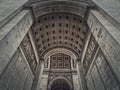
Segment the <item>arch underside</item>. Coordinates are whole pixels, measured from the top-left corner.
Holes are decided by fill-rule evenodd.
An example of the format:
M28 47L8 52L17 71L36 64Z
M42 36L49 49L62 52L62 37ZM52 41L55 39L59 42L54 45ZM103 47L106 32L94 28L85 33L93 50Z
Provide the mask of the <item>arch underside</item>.
M48 86L48 90L55 90L56 89L57 90L59 89L62 90L60 89L65 90L72 90L72 84L69 80L64 77L60 76L62 77L57 77L52 80L49 84ZM62 86L61 87L57 87L57 83L58 84L62 84ZM53 86L55 89L52 89ZM59 83L59 82L60 82L61 83Z
M77 57L81 57L83 51L86 38L87 32L88 31L86 25L85 21L84 19L86 15L87 9L91 4L90 4L89 0L84 1L84 2L77 0L72 1L68 0L61 0L63 1L55 0L49 0L41 1L43 0L36 2L35 2L31 4L31 6L33 9L34 18L35 22L33 24L33 32L35 39L36 44L40 57L43 57L45 53L55 48L65 48L73 52Z
M116 6L120 6L117 0L111 0L108 2L105 0L99 1L101 0L2 0L0 3L1 10L0 11L0 32L1 30L0 37L0 90L19 90L18 89L31 90L88 90L86 89L92 90L96 89L105 90L120 90L120 55L120 51L119 26L120 28L119 22L117 19L119 10ZM93 4L89 3L92 2Z
M86 38L87 33L88 31L84 22L83 18L77 15L69 13L50 13L52 14L47 14L42 16L38 18L38 23L34 24L33 28L34 28L33 32L36 44L40 57L43 57L45 53L46 53L51 50L55 48L65 48L73 52L76 56L77 57L81 57L83 51Z
M71 56L71 59L72 57L75 61L79 56L75 51L73 51L70 49L66 47L54 47L47 50L48 51L43 52L42 56L45 60L46 59L50 56L57 53L63 53L67 55Z
M63 1L59 0L61 1L57 0L51 0L39 1L35 3L33 3L32 2L32 1L35 2L32 0L31 3L33 4L30 5L33 7L34 13L36 19L41 16L46 14L53 13L57 13L61 12L66 13L70 13L78 15L82 17L84 17L87 9L87 7L92 6L93 6L90 1L91 0L87 0L83 2L84 1L78 0L73 0L75 1L69 0L61 0Z

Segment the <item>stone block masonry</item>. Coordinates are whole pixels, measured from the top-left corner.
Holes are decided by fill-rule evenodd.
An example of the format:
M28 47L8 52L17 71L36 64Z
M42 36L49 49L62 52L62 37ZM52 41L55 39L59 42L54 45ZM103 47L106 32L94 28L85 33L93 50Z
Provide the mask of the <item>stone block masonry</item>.
M93 35L98 43L106 58L108 62L113 70L113 71L116 75L119 81L120 81L120 63L119 59L120 61L120 55L119 57L120 51L120 40L119 38L120 34L119 30L110 23L109 20L106 19L102 14L95 10L91 10L89 16L89 17L87 22L90 29Z
M23 6L21 6L29 0L0 0L0 28L1 28L9 21L22 10Z
M5 26L1 28L0 33L0 75L1 75L4 69L10 61L11 58L14 54L21 42L26 34L29 30L32 24L32 19L29 11L27 10L23 10L19 13L5 25L3 25Z
M3 73L0 77L0 90L31 90L31 88L34 76L33 75L30 69L26 59L24 58L23 54L19 48L18 48L12 58L9 63L5 69Z

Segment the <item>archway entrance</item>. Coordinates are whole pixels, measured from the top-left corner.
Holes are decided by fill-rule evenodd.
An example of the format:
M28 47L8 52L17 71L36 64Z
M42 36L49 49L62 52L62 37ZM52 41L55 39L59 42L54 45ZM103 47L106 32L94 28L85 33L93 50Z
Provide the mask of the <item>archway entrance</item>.
M70 87L69 83L65 80L63 79L58 79L54 81L53 81L51 86L50 89L51 90L71 90Z
M48 78L48 90L72 90L73 86L72 84L73 82L72 74L71 69L71 56L67 55L63 53L57 53L51 56L50 57L50 66Z

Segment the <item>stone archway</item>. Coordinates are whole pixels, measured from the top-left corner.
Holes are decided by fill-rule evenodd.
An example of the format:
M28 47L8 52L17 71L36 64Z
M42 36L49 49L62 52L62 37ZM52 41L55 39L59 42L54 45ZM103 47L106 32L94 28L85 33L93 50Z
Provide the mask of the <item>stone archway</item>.
M64 77L58 77L54 79L49 83L48 88L48 90L73 90L72 84L69 82L69 80Z

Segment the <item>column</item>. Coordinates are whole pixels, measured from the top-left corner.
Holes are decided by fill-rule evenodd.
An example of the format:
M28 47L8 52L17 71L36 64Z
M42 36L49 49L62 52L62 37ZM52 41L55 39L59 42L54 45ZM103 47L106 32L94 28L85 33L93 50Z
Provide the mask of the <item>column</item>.
M37 67L37 68L34 81L32 88L32 90L41 90L40 88L41 86L41 82L40 84L42 75L43 71L44 65L44 60L45 59L41 58L38 66Z
M88 29L87 37L85 42L85 46L83 52L81 62L83 63L86 51L90 40L91 35L91 31L89 30Z
M31 29L32 30L31 28L29 32L28 33L28 34L30 38L30 39L33 49L36 59L37 63L39 63L39 57L38 52L36 48L35 43L33 36Z
M80 59L77 59L77 71L78 73L80 86L80 90L87 90L87 86L84 73L83 63L82 65Z

